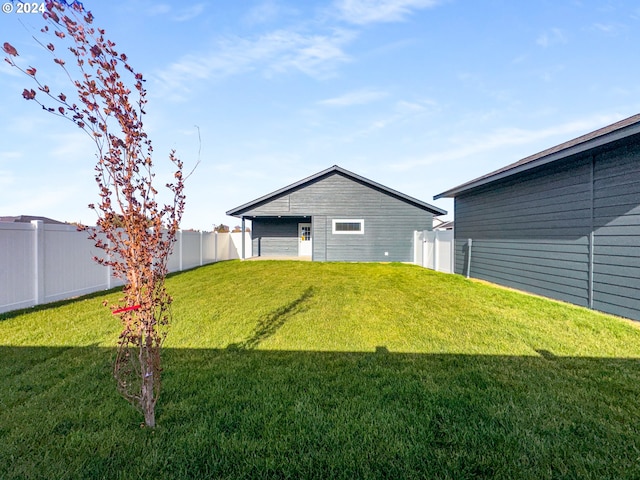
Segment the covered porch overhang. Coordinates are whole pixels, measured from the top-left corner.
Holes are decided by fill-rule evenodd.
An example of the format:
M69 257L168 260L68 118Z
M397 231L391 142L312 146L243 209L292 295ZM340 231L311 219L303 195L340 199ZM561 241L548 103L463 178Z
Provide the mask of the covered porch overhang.
M313 223L313 218L311 214L306 215L294 214L283 215L277 214L269 214L267 215L237 215L241 217L242 239L242 250L241 257L243 260L247 259L245 242L246 222L247 220L252 222L252 241L255 240L253 254L252 258L261 257L264 259L291 259L312 260L311 239L311 231ZM309 241L308 251L301 253L299 249L295 250L295 254L270 251L264 252L262 244L262 236L264 229L260 227L265 225L278 226L295 225L296 231L294 232L289 229L285 232L276 228L271 234L275 238L279 237L290 240L294 238L297 245L305 241Z

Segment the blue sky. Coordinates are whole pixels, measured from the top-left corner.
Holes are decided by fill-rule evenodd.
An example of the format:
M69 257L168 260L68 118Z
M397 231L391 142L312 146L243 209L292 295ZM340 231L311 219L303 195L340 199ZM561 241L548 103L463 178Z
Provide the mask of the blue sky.
M453 201L446 199L433 201L433 195L541 150L640 112L640 5L637 1L537 0L330 0L322 1L238 0L159 2L145 0L84 1L85 6L147 80L149 102L145 126L153 143L159 179L169 176L168 151L174 147L189 168L195 164L201 146L201 163L187 185L187 205L182 227L211 230L214 224L238 224L238 220L226 217L224 212L335 164L449 211L453 217ZM20 95L31 82L2 61L0 77L0 215L43 215L61 220L94 223L95 215L86 205L97 200L97 191L93 178L94 146L74 125L48 115ZM7 40L19 50L21 66L34 66L54 90L70 93L69 83L31 36L43 26L39 15L0 14L0 44Z

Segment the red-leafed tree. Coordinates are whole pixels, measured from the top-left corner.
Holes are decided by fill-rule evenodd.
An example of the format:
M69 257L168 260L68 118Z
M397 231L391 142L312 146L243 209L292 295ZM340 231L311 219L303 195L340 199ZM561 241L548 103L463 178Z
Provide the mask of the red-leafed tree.
M40 105L45 111L70 121L89 135L97 148L96 179L100 201L88 206L98 214L97 227L83 227L104 254L95 261L111 268L114 274L126 282L119 305L112 307L123 323L113 371L121 394L142 412L147 426L155 427L155 408L160 389L160 353L170 316L171 298L165 290L168 257L171 253L185 204L183 166L173 150L168 157L175 167L174 180L166 185L171 200L161 206L154 183L151 142L144 131L142 120L147 102L143 76L130 66L126 54L117 52L115 43L105 38L105 31L93 26L93 16L79 2L45 1L43 33L50 41L39 42L51 54L53 62L63 69L73 85L75 95L55 94L39 78L35 68L20 66L17 60L18 52L10 43L4 43L5 60L33 80L33 88L24 88L23 97ZM76 65L67 65L59 49L70 51Z

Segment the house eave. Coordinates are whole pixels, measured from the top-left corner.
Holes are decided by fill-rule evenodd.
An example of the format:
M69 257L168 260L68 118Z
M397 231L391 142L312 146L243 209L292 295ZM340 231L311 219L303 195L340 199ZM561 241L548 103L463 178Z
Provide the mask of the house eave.
M640 115L636 115L612 125L583 136L568 142L566 148L561 148L564 143L521 160L499 170L453 188L434 196L434 200L445 198L454 198L459 195L473 189L555 162L590 150L640 133ZM618 124L623 124L617 129L597 135L597 132L604 131ZM623 123L634 120L629 125ZM585 138L584 142L579 140ZM532 158L528 162L527 158Z
M334 173L338 173L376 189L384 192L399 199L431 213L437 216L448 214L445 210L439 208L422 201L409 196L378 183L360 176L341 167L335 165L331 167L306 178L249 202L226 212L227 215L239 218L256 206L266 202L278 196L313 182L323 177Z

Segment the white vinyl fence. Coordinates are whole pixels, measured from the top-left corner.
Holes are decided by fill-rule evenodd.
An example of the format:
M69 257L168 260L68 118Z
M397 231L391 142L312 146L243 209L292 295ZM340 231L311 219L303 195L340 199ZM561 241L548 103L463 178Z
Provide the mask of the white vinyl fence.
M454 234L453 230L436 230L432 231L414 231L414 263L423 267L445 273L454 273Z
M0 313L109 289L123 283L112 276L109 268L97 264L92 258L102 253L87 237L87 232L78 232L75 226L46 224L39 221L27 223L0 222ZM224 233L180 231L168 264L169 272L181 271L202 265L219 261L240 258L242 233ZM251 243L250 234L246 233L245 241L248 251L247 256L251 256Z

